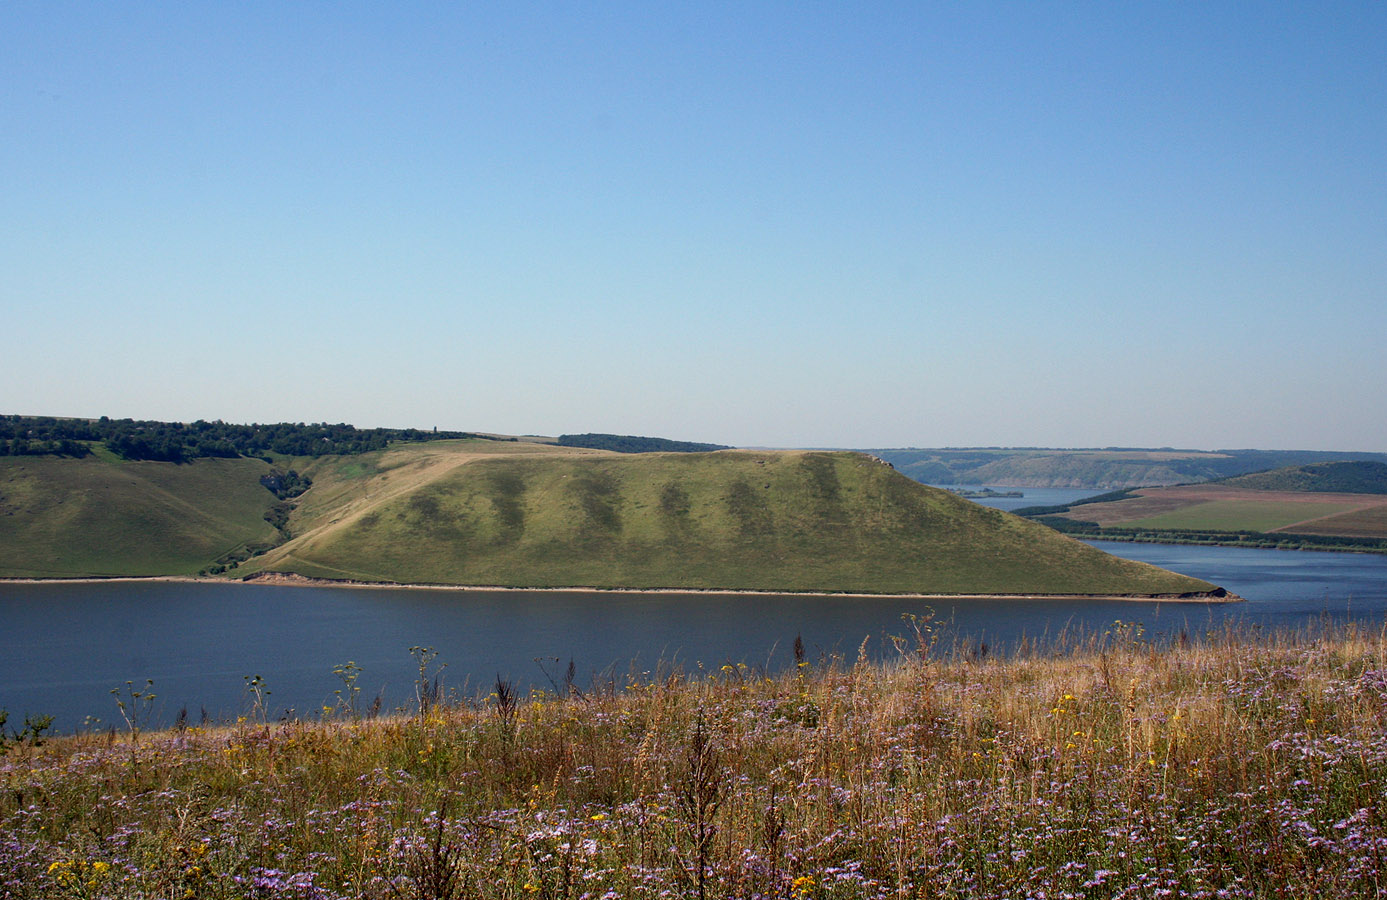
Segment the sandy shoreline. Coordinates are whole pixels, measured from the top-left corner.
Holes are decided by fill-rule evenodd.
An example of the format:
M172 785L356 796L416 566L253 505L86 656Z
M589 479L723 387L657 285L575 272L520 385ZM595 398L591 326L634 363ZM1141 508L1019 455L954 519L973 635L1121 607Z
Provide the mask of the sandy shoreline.
M603 588L587 586L557 587L529 587L381 582L370 582L316 578L284 573L260 573L244 579L179 575L52 578L0 578L0 584L99 584L129 582L153 582L243 584L294 587L327 587L384 590L419 590L473 592L586 593L733 596L771 596L917 599L939 601L1037 600L1042 601L1064 600L1073 601L1093 600L1180 603L1218 603L1241 602L1245 599L1224 590L1183 594L1156 594L934 593L875 593L678 588Z

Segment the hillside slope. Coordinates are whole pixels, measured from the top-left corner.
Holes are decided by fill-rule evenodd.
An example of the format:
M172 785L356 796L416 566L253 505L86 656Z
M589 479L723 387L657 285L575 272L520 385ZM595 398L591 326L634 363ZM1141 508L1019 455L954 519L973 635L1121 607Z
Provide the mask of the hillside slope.
M258 481L271 467L259 459L204 459L186 464L114 461L108 458L0 457L0 577L61 577L174 574L193 574L224 556L256 546L270 546L281 538L266 518L277 498Z
M532 445L526 455L492 454L396 479L397 487L366 501L360 494L313 519L312 495L327 486L322 470L313 470L314 487L290 525L296 538L241 568L241 572L262 571L351 580L543 587L681 588L869 592L1150 594L1210 590L1204 582L1110 556L1040 526L915 483L869 457L857 453L724 451L719 453L617 455L544 452Z
M1226 479L1221 482L1231 487L1254 490L1322 493L1387 494L1387 463L1368 461L1343 461L1300 466L1293 466Z

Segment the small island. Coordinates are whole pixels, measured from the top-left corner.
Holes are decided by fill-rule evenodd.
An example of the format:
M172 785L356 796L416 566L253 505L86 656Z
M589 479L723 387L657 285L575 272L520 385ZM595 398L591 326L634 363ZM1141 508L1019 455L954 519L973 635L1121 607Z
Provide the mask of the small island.
M984 488L977 490L961 488L948 488L950 492L965 499L1024 498L1024 492L1015 490L1009 491L997 491L990 488Z

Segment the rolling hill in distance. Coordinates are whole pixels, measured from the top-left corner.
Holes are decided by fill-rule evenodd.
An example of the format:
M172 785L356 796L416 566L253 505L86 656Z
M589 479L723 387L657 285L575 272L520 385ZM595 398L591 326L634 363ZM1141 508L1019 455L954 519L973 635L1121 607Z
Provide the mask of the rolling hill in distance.
M1352 460L1387 464L1387 454L1362 452L1235 450L1202 451L1198 450L1113 448L1097 449L987 448L908 449L875 449L867 451L894 464L898 470L916 480L930 484L980 485L985 484L1040 488L1092 488L1100 490L1206 482L1276 468Z
M0 577L55 577L221 573L233 577L287 575L366 582L533 587L661 588L864 593L1177 595L1212 590L1207 583L1111 556L1042 526L919 484L862 453L815 451L618 452L559 444L469 437L446 440L411 439L348 455L197 458L180 463L121 459L100 444L82 456L24 455L0 457ZM295 498L277 497L275 473L289 473L311 487Z
M1222 479L1220 483L1233 487L1256 490L1285 491L1320 493L1387 494L1387 463L1372 461L1344 461L1283 467L1275 470Z

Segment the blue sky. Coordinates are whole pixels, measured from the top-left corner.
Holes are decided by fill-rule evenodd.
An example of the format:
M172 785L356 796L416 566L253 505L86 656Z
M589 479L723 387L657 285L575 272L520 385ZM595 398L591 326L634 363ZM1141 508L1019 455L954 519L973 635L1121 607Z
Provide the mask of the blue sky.
M4 312L0 413L239 421L323 421L529 433L607 431L760 446L1113 445L1387 450L1387 4L1355 4L668 4L59 3L0 4L0 307Z

